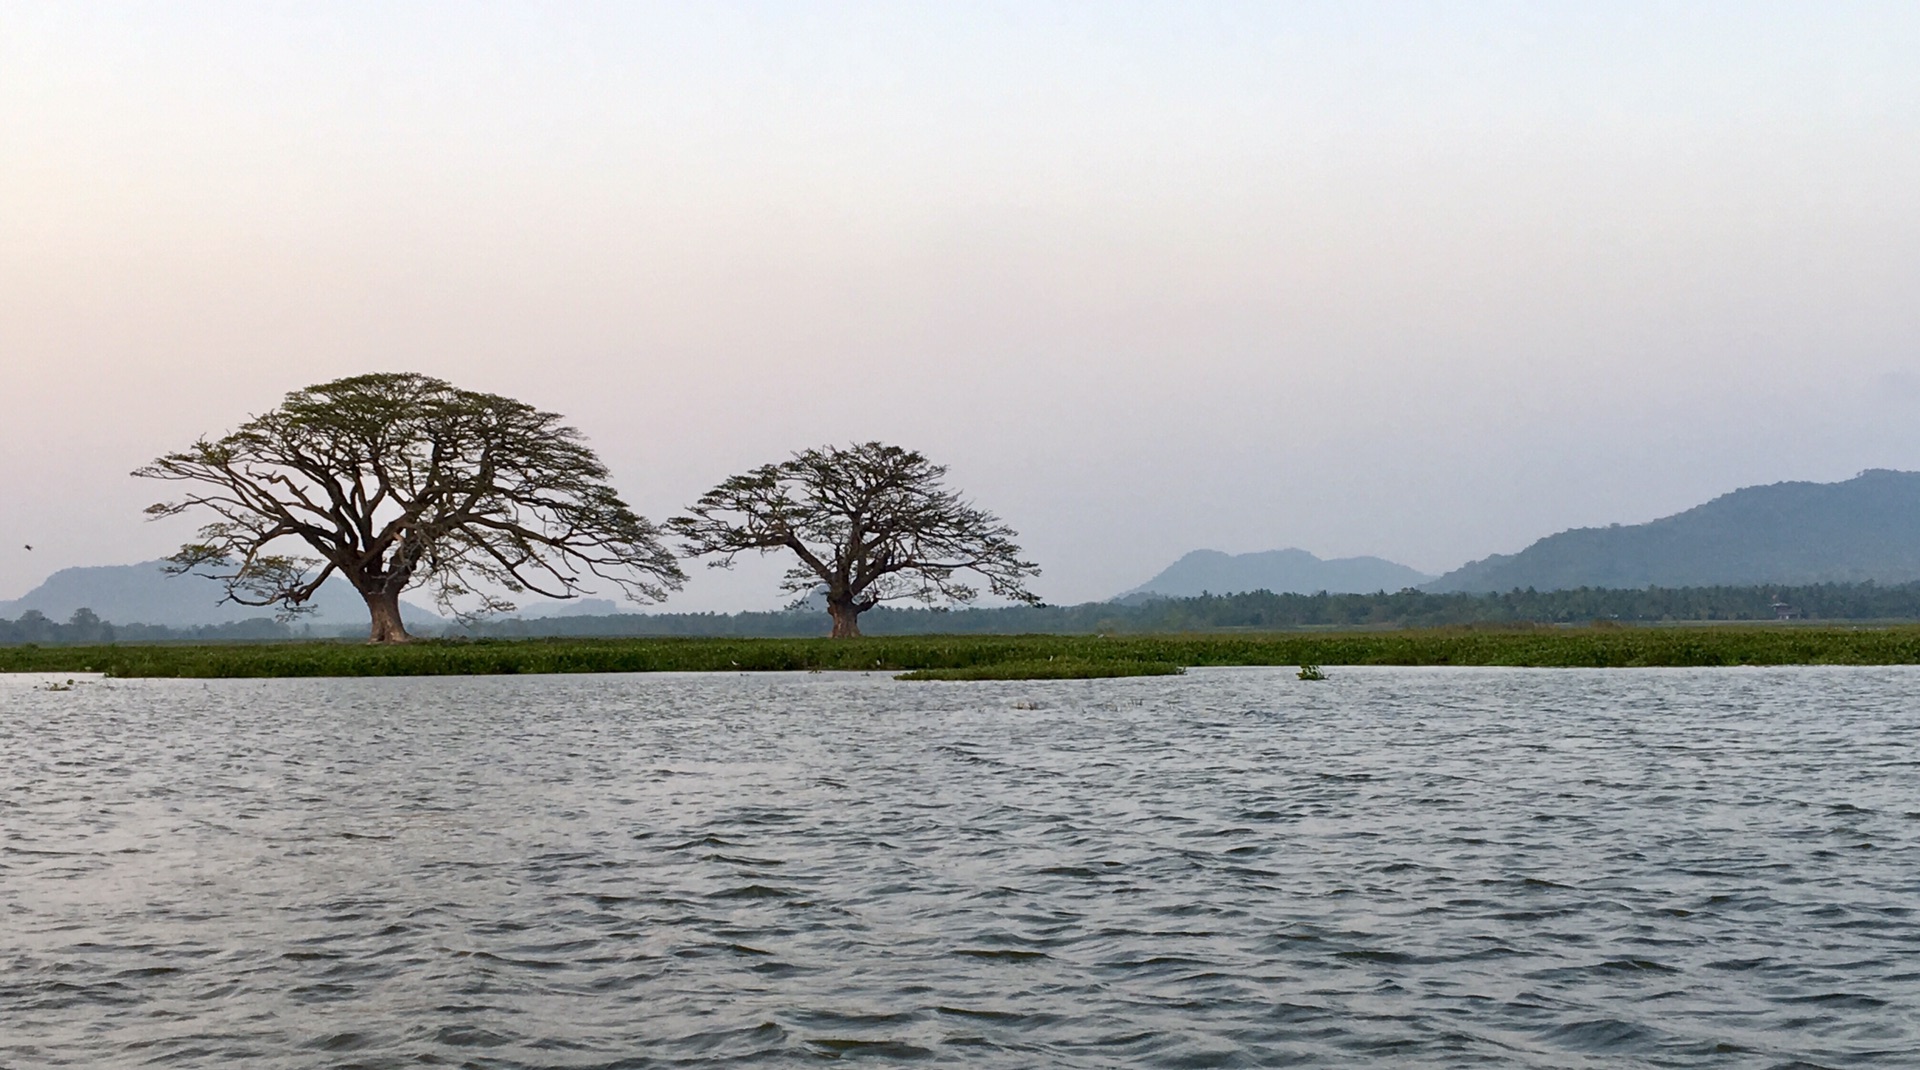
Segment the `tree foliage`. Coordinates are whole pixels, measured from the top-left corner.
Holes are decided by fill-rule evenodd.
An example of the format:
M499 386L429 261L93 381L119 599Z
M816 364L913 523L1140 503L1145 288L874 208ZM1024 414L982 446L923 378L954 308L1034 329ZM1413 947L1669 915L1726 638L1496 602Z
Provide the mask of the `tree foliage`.
M723 481L667 525L689 556L711 556L715 567L730 567L741 552L791 552L798 561L782 578L782 589L798 595L797 607L815 590L823 590L836 636L858 635L857 616L886 600L905 599L927 603L972 603L981 593L978 583L997 596L1029 604L1040 601L1024 584L1040 570L1022 557L1012 529L942 485L947 469L914 452L874 441L843 448L830 446L798 452L786 461L762 466Z
M1141 597L1073 605L1022 605L951 610L882 605L861 616L862 632L871 635L1168 634L1189 632L1517 627L1688 622L1773 622L1786 609L1796 621L1906 622L1920 620L1920 583L1891 586L1867 584L1621 590L1515 591L1502 594L1432 594L1414 590L1354 594L1249 592L1188 597ZM817 616L790 612L660 613L495 620L476 624L472 634L495 636L814 636L825 632Z
M292 392L279 407L212 441L204 439L136 470L135 475L184 483L182 497L148 507L153 519L204 509L216 517L170 560L175 571L199 570L224 582L230 601L298 613L326 580L338 573L367 599L374 641L406 639L397 606L401 591L424 585L442 611L465 617L514 608L498 591L568 598L587 592L591 576L610 581L635 601L658 600L685 578L653 525L630 509L607 482L609 473L579 433L555 415L506 397L458 389L441 380L407 372L354 376Z

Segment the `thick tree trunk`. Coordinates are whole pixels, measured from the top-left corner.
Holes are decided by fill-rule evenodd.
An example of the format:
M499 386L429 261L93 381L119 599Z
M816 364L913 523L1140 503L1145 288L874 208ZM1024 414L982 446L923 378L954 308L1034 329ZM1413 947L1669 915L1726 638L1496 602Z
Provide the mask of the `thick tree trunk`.
M402 643L413 639L405 628L400 613L398 593L375 591L363 593L371 617L369 643Z
M827 607L832 620L832 638L857 637L861 635L858 625L857 618L860 611L851 601L839 602L830 599Z

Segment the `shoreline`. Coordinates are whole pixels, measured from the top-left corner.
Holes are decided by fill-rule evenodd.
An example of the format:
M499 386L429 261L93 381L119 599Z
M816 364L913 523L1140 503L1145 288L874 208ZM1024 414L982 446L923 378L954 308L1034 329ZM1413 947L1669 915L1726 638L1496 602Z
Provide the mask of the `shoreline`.
M1513 630L1467 629L1092 636L1030 635L996 636L962 635L893 636L838 640L819 638L657 638L426 640L386 647L346 642L304 642L0 647L0 672L100 673L112 677L236 678L546 674L681 671L739 672L860 670L901 672L966 670L971 675L1017 674L1054 662L1062 669L1228 666L1369 665L1588 668L1920 664L1920 624L1885 627L1729 626L1706 628L1597 627Z

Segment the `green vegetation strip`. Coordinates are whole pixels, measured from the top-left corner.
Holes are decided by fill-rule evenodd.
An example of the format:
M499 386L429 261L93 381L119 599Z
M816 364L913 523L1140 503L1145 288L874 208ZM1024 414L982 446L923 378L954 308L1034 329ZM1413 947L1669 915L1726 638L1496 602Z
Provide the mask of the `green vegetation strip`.
M1184 668L1174 663L1131 660L1113 660L1099 661L1071 657L1055 659L1016 660L960 667L916 669L896 676L901 680L938 680L955 681L978 680L1088 679L1138 676L1177 675L1184 673Z
M1150 636L915 636L853 639L597 639L426 641L397 646L332 643L0 647L0 671L101 672L120 677L277 677L518 674L673 671L948 670L1043 663L1049 659L1104 665L1446 665L1604 667L1816 664L1920 664L1920 627L1830 628L1744 626L1708 628L1602 628L1495 631L1461 629L1356 633L1217 634Z

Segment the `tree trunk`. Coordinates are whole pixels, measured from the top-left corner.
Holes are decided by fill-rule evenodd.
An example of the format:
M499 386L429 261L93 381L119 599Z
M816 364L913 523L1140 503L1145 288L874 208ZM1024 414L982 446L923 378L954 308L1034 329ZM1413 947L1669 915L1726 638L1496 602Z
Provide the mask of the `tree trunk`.
M369 643L402 643L410 641L412 637L406 630L401 617L397 592L374 591L362 593L369 609L371 621Z
M859 637L861 634L856 620L860 611L851 601L840 602L829 599L827 607L832 620L832 638Z

